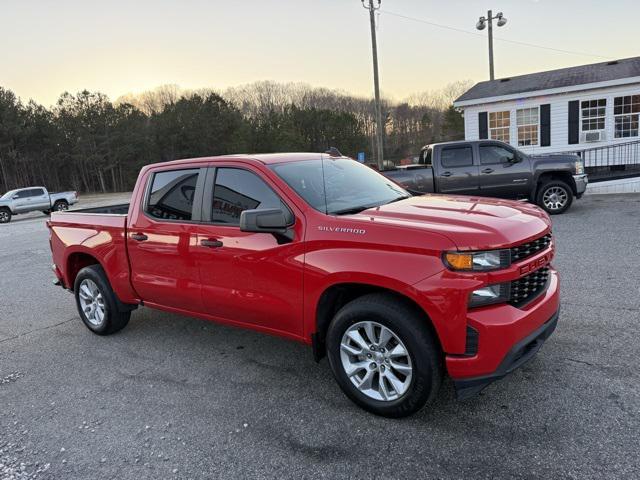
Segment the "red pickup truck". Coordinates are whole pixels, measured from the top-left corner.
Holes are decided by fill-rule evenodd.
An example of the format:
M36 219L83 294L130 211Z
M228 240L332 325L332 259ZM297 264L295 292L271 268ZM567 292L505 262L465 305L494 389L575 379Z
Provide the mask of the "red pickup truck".
M348 398L373 413L393 417L409 415L434 399L445 373L452 378L460 398L469 397L530 359L554 330L559 312L559 279L550 262L555 254L549 216L536 206L508 200L436 195L413 197L395 183L371 169L343 156L322 154L271 154L201 158L150 165L141 170L130 204L52 214L49 225L56 283L74 292L81 319L90 330L101 335L115 333L127 325L132 310L141 305L278 335L311 345L317 361L327 354L334 377Z

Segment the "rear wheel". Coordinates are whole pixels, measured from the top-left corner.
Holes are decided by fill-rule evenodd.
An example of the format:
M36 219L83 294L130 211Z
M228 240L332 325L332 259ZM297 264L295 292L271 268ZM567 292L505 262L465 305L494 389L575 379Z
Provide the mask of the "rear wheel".
M442 379L442 362L440 349L422 315L410 306L391 296L383 294L371 294L359 298L344 306L334 317L327 334L327 353L333 374L344 393L359 406L375 414L390 417L404 417L414 413L436 398Z
M12 215L10 210L6 208L2 208L1 210L0 208L0 223L9 223Z
M55 211L65 211L69 209L69 205L67 201L61 200L58 201L56 201L53 207L54 212Z
M573 199L573 193L568 184L560 180L550 180L545 182L539 187L536 200L537 204L550 214L559 214L563 213L571 206Z
M116 297L101 266L97 265L90 265L80 270L75 280L74 289L78 311L83 322L92 332L102 336L114 333L124 328L129 323L131 311L123 312L119 311Z

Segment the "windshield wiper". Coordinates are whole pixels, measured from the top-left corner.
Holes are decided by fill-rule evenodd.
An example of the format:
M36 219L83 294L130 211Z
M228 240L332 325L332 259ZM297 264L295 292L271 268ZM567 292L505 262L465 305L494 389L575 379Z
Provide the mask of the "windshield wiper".
M401 200L412 197L410 196L402 196L392 200L388 202L380 203L376 203L368 205L348 208L332 212L329 214L336 215L356 214L368 209L378 207Z
M389 201L389 202L385 203L388 204L393 203L402 200L406 199L411 198L411 195L407 195L405 196L401 196Z
M356 214L373 207L378 206L378 204L374 204L376 205L367 206L363 206L353 207L335 211L329 213L332 215L339 215Z

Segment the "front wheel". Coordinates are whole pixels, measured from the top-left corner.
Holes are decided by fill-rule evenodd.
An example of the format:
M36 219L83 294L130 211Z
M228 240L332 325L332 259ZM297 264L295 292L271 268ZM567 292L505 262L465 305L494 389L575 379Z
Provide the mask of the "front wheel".
M560 180L551 180L544 183L539 187L536 199L537 204L550 214L559 214L563 213L571 206L573 199L573 193L568 184Z
M124 328L129 323L131 311L123 312L119 311L116 297L101 266L97 265L91 265L81 269L76 278L74 285L74 293L79 314L84 324L94 333L101 335L106 335L114 333Z
M441 351L430 330L427 319L412 307L391 296L383 294L371 294L359 298L344 306L334 317L327 334L327 354L334 377L345 394L354 402L366 410L378 415L397 418L413 414L432 401L436 396L442 380L443 373Z

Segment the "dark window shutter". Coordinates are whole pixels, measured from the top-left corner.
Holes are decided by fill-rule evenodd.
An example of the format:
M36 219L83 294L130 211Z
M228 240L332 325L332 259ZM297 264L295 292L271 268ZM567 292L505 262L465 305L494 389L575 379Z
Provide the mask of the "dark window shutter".
M540 106L540 124L541 132L540 134L541 146L551 146L551 139L550 137L551 133L550 108L550 104L544 104Z
M568 144L579 144L579 101L575 100L568 103L569 112L568 113Z
M488 139L488 116L487 112L479 112L478 116L479 126L479 139Z

